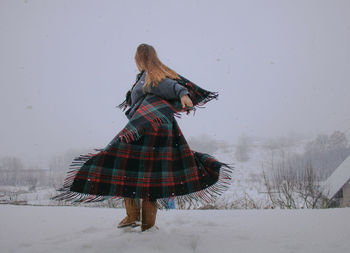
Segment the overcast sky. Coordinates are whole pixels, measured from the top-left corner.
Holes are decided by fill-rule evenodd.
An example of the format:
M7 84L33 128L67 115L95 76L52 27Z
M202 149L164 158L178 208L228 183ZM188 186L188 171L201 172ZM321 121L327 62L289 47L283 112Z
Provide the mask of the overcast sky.
M37 0L0 0L0 112L1 116L0 133L0 156L13 155L40 160L71 148L103 148L128 123L124 113L115 106L124 100L124 95L133 83L137 72L134 56L137 45L144 42L153 45L164 63L203 88L219 92L219 99L208 103L205 109L197 110L195 117L184 115L178 122L186 138L206 133L211 137L234 142L240 134L263 137L286 135L292 132L306 134L329 133L335 130L349 130L350 123L350 1L322 0L200 1L189 0L175 1L60 0L55 1Z

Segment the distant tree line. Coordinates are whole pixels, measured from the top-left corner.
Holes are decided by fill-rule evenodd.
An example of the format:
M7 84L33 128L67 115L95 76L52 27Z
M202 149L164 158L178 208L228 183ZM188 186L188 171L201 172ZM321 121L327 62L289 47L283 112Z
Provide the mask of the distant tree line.
M26 169L23 164L19 157L7 156L0 159L0 185L11 185L13 186L26 185L34 187L38 185L39 183L44 185L48 183L48 175L47 171L40 169Z
M62 185L65 177L70 165L74 158L81 154L85 154L89 151L85 150L81 151L69 150L64 153L53 156L50 161L47 168L26 168L20 158L13 156L7 156L0 158L0 185L17 186L30 186L34 188L38 186L47 186L58 187Z

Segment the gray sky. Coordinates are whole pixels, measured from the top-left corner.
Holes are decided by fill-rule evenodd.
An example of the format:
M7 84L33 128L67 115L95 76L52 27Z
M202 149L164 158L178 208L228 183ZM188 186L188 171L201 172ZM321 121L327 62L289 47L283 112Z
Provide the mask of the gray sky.
M186 138L205 133L212 137L234 142L241 133L254 136L268 137L288 134L292 132L310 134L324 133L350 129L350 1L323 0L203 1L186 0L178 1L101 1L73 0L48 1L30 0L24 1L0 0L0 112L1 116L0 133L0 157L6 155L16 155L39 160L71 148L103 148L127 123L125 115L114 106L123 101L124 95L133 83L137 72L134 57L137 44L148 43L155 47L161 60L167 65L203 88L220 92L219 100L208 103L205 109L197 110L195 117L184 115L178 122Z

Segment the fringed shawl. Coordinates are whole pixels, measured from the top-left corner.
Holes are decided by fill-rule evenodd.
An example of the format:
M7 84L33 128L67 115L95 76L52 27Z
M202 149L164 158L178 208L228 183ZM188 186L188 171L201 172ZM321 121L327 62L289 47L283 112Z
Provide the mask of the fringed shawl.
M183 108L180 99L172 100L166 100L151 94L147 94L144 98L141 104L127 124L124 129L119 132L114 140L117 139L122 142L128 142L139 139L145 129L151 127L155 129L163 123L171 121L174 115L179 117L181 112L192 110L195 112L196 108L201 107L209 101L218 98L218 93L209 91L202 88L180 75L179 74L180 79L175 79L179 84L187 88L189 92L189 96L192 101L194 108ZM127 93L125 101L118 106L120 108L125 110L130 104L130 98L131 90ZM142 70L137 76L134 86L142 75L143 71Z

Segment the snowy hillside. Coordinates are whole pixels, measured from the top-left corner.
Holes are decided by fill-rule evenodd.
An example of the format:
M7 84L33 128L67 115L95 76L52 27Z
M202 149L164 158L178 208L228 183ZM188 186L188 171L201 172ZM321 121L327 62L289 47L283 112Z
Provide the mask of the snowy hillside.
M350 226L348 222L350 218L350 209L296 210L182 210L158 211L156 224L161 229L157 231L140 233L138 229L128 230L117 229L116 224L125 216L125 210L121 209L76 207L43 207L0 205L0 212L1 221L0 232L1 253L17 252L49 253L60 252L111 252L126 253L170 252L183 253L192 252L211 253L215 252L262 253L283 253L287 252L324 253L339 253L350 252Z
M246 197L251 198L256 202L263 201L268 197L264 194L265 190L263 179L263 165L266 160L266 155L264 150L259 147L256 147L250 151L250 157L249 161L243 163L239 162L234 159L234 149L230 152L218 152L214 154L217 159L221 161L233 164L234 168L232 176L232 182L230 187L219 200L220 201L226 203L231 203L237 201ZM242 207L242 204L237 206Z
M235 159L235 155L236 147L232 146L226 150L220 150L213 154L218 160L233 164L234 168L232 176L232 182L229 190L224 193L222 197L219 198L217 204L222 207L229 208L237 208L239 209L244 208L248 209L255 208L269 208L270 205L263 177L263 171L267 174L270 172L272 162L277 163L285 156L286 157L290 154L302 153L303 151L304 142L289 146L276 149L268 148L262 143L258 142L254 142L249 150L249 160L244 162L240 162Z

